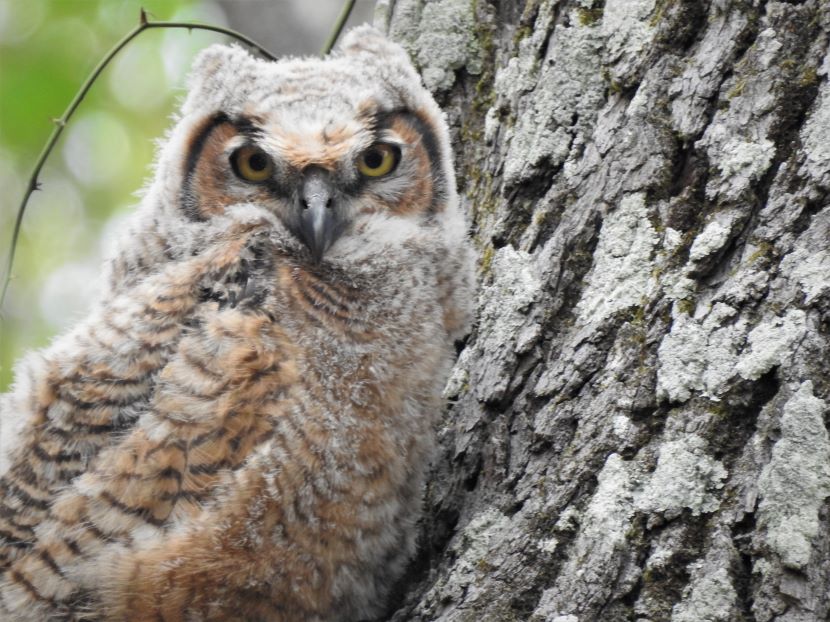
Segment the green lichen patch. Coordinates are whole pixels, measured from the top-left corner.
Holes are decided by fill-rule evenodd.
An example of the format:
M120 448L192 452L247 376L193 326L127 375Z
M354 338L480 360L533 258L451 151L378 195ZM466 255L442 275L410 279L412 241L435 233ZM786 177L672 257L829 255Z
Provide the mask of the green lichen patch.
M578 8L577 11L578 21L581 26L593 26L602 19L603 13L603 8Z

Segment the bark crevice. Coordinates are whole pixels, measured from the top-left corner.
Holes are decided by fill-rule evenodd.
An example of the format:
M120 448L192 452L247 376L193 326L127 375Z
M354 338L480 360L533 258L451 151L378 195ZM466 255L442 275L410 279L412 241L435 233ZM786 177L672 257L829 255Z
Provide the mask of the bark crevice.
M819 621L830 615L830 467L821 463L830 422L830 327L830 251L830 152L826 138L830 125L830 7L818 0L799 2L616 0L588 3L575 0L431 0L395 0L388 28L418 60L430 54L418 46L426 5L437 4L477 20L467 64L435 87L452 127L463 197L480 257L479 319L464 346L447 390L452 403L440 431L441 449L427 493L421 552L389 620L720 622Z

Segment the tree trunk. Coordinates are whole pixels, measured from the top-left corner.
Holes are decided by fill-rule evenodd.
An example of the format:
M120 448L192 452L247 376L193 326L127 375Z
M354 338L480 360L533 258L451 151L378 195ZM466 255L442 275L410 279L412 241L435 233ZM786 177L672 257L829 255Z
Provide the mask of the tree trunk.
M446 392L451 405L439 433L442 450L428 489L420 556L413 566L388 619L428 621L822 621L830 617L830 356L830 200L829 4L824 0L769 2L758 0L514 0L386 0L378 3L378 24L408 48L448 116L454 132L459 181L481 257L477 323L463 348Z

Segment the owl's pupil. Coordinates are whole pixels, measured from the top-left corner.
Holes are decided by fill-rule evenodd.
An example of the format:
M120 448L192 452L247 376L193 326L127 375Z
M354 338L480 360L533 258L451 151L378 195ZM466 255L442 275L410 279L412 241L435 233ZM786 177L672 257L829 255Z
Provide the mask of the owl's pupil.
M378 168L382 165L383 161L383 156L378 150L374 150L367 153L364 157L364 161L367 167L374 169Z
M259 153L255 153L250 156L249 161L249 165L251 169L255 171L260 172L266 169L267 165L267 159L263 154Z

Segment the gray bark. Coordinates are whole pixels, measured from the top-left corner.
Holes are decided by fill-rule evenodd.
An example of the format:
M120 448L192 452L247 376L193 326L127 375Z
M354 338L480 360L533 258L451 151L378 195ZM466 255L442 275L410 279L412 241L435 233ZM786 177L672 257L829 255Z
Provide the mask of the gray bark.
M465 344L446 392L451 404L440 432L442 452L429 484L420 555L402 586L388 619L430 621L820 621L830 617L830 356L830 252L830 98L828 42L830 6L824 1L764 2L757 0L388 0L378 5L377 23L408 48L452 123L461 190L481 257L477 323Z

